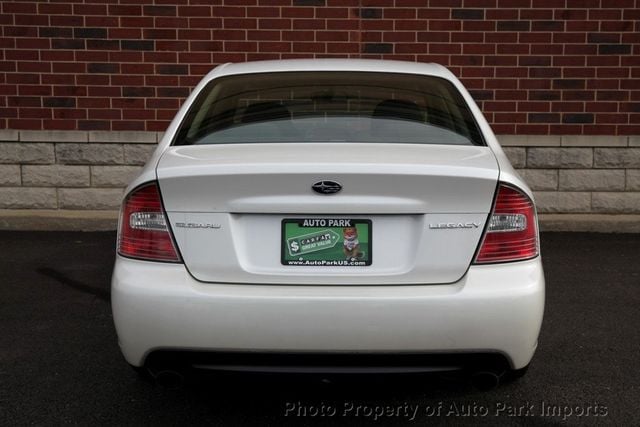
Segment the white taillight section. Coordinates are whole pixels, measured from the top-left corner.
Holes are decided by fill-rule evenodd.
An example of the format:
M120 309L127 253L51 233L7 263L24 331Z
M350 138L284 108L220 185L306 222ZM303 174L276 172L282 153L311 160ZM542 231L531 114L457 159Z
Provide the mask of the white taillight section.
M525 193L518 189L504 184L500 184L496 199L482 243L475 260L476 264L513 261L529 259L538 255L539 249L537 222L535 208L532 201Z
M141 230L156 230L160 231L167 230L165 218L163 212L135 212L130 214L129 219L129 224L131 228Z
M170 262L181 262L168 227L158 188L154 181L134 189L124 200L121 212L118 234L118 253L128 257L147 260Z
M526 229L527 223L526 216L522 214L493 214L490 220L489 224L489 228L492 232L511 231L521 231Z

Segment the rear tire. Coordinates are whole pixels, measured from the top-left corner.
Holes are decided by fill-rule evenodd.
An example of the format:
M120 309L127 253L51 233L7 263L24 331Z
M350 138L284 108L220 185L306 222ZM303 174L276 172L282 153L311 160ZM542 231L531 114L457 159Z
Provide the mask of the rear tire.
M155 379L149 370L144 366L136 366L129 364L131 368L137 375L140 380L151 383L155 381Z
M529 368L529 364L524 367L519 369L513 369L506 372L503 377L501 381L502 382L506 384L507 383L511 383L516 381L525 376Z

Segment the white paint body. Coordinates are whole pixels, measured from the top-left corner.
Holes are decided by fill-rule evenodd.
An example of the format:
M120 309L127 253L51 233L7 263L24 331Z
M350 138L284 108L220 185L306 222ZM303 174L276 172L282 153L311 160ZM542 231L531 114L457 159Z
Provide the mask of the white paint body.
M528 365L535 350L544 310L544 278L540 257L526 261L486 265L472 265L499 181L517 186L533 198L530 190L512 169L490 128L465 88L447 69L436 65L385 61L339 60L272 61L220 66L205 77L179 111L151 160L127 190L157 179L171 227L185 264L170 264L117 257L112 282L112 304L120 345L128 362L140 367L151 350L162 349L224 351L329 352L496 352L505 355L514 370ZM488 146L456 146L413 144L294 143L170 146L171 139L197 93L211 80L226 75L264 72L321 71L374 71L434 75L451 81L462 94L478 124ZM366 218L372 220L374 263L367 267L294 267L280 265L281 220L296 217ZM327 197L309 191L312 183L326 178L343 183L344 191ZM176 227L177 223L212 224L209 228ZM433 227L450 223L472 224L464 228Z

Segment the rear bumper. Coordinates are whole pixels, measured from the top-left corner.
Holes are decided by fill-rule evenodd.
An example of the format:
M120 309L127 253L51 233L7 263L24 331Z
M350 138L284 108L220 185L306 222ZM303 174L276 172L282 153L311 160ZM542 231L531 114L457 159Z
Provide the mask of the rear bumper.
M504 355L513 370L528 365L536 348L544 307L544 278L540 258L522 262L495 265L473 266L458 283L443 285L378 286L298 286L223 284L204 283L194 280L182 265L144 262L117 257L112 280L112 304L115 323L122 352L129 363L140 367L151 352L158 350L184 350L210 352L342 353L404 354L465 353L495 353Z

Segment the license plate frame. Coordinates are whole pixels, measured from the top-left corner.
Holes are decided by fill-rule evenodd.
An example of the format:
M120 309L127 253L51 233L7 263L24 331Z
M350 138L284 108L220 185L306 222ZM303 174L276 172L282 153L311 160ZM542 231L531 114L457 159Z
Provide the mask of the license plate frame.
M372 220L364 218L327 217L303 217L301 218L283 218L281 224L281 264L285 266L330 267L369 267L372 263ZM355 229L355 243L353 231L345 230L350 228Z

